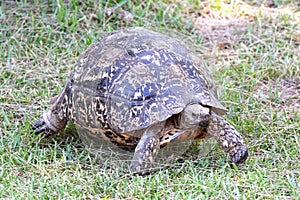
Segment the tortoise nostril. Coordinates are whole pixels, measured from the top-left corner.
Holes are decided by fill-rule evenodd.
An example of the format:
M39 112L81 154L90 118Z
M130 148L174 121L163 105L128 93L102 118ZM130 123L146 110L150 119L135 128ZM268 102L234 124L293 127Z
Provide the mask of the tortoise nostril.
M209 121L207 120L202 120L204 121L200 121L199 126L202 127L207 127L209 125Z

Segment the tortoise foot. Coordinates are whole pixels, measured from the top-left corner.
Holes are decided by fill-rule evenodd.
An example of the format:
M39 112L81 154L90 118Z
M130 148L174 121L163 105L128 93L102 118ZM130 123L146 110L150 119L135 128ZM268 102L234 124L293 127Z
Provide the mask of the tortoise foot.
M32 129L35 130L34 134L39 134L44 132L46 137L55 133L63 129L66 125L66 120L62 119L64 120L61 119L55 114L50 111L44 113L41 119L32 126Z
M230 163L240 164L244 162L247 159L248 155L248 149L246 145L240 145L242 146L237 146L232 149L228 152L228 154L230 157Z

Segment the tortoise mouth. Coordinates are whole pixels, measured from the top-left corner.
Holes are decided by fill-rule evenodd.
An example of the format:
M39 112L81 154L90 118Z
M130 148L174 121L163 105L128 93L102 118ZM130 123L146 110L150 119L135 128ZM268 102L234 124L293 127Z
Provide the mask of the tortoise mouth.
M204 120L203 122L202 120L199 124L200 127L203 128L207 128L209 125L209 120Z

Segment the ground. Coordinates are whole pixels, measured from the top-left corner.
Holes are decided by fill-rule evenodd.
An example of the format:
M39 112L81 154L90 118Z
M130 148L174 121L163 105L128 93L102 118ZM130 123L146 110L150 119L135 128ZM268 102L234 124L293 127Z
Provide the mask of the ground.
M0 3L0 198L13 199L144 199L300 199L300 185L300 51L299 4L296 0L252 1L226 1L222 4L214 4L209 1L170 0L166 1L67 1L4 1ZM196 50L212 73L218 89L221 101L229 110L227 118L241 132L249 147L249 159L241 166L229 167L222 151L216 147L206 157L194 155L145 177L133 176L122 169L96 160L93 154L86 150L71 126L64 132L48 138L34 135L30 127L49 106L49 99L58 93L63 87L80 54L92 43L96 42L111 31L130 26L143 26L179 38Z

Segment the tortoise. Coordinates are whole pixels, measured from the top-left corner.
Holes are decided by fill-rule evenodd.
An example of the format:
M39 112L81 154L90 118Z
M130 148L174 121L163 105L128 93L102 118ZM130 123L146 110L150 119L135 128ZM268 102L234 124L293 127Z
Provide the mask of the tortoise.
M150 169L160 149L176 140L190 140L208 137L214 137L218 144L228 154L230 163L242 163L248 158L248 149L240 133L222 117L227 111L221 104L218 99L215 85L209 72L197 55L178 40L162 34L140 27L135 27L113 32L98 42L92 45L79 57L78 64L72 72L69 79L61 93L51 100L51 109L43 114L41 118L33 127L36 134L44 132L47 136L65 128L67 122L91 131L95 136L129 149L134 149L134 154L129 168L134 172Z

